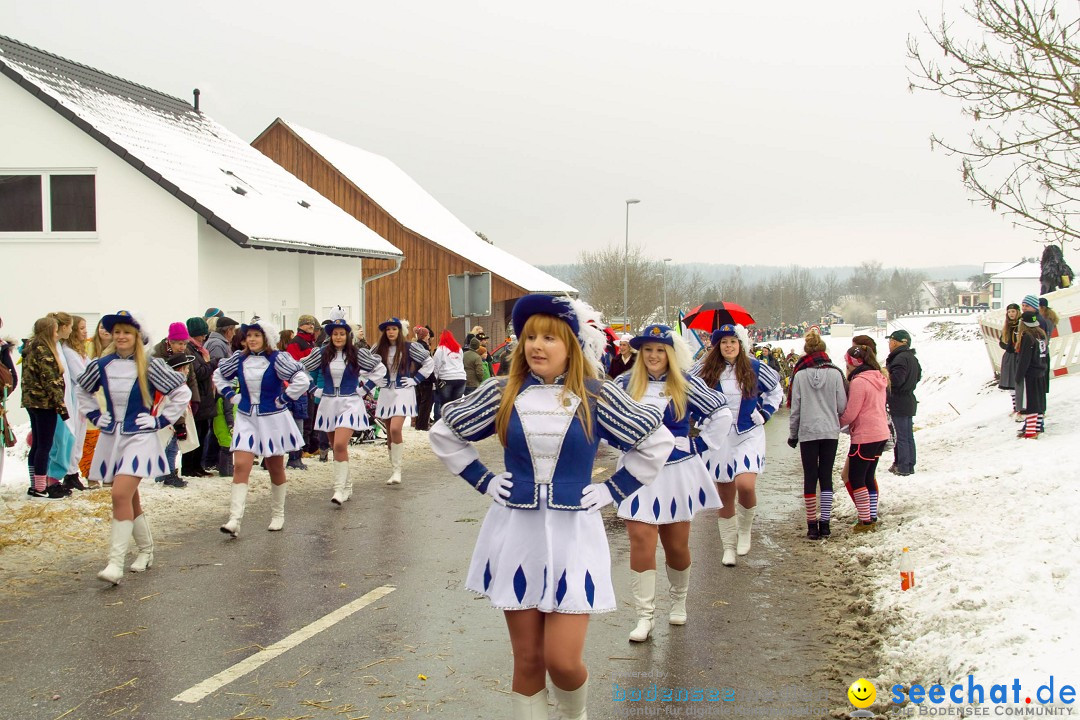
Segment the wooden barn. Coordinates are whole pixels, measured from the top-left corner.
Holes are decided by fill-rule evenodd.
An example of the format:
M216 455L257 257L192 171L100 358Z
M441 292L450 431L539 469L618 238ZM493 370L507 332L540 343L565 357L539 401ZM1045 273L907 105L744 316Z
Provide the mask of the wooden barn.
M436 334L447 327L461 340L467 331L464 319L451 319L447 276L470 272L490 272L492 276L492 315L475 319L496 344L505 337L506 327L515 299L530 293L577 295L577 290L479 237L390 160L278 118L253 142L253 146L401 250L405 258L398 271L394 260L366 260L363 267L364 278L390 273L367 284L362 322L372 338L378 322L390 316L402 317L415 324L430 325Z

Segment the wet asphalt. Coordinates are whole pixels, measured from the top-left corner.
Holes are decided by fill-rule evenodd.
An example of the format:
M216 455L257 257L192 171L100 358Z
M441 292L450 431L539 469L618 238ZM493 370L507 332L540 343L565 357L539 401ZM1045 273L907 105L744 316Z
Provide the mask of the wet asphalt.
M488 502L426 452L406 459L403 484L388 488L382 476L354 467L361 480L351 501L339 509L329 503L330 491L289 494L284 532L266 532L269 510L265 501L249 504L239 540L230 540L217 530L227 509L205 519L205 528L159 543L153 569L141 575L127 574L120 587L107 587L93 577L104 558L69 575L0 599L0 719L203 718L508 718L512 659L502 614L463 588L470 554ZM768 426L770 456L761 480L753 550L734 568L722 567L715 517L699 515L692 529L693 568L687 626L669 626L662 549L658 558L657 629L649 643L631 645L626 638L635 621L629 602L629 556L625 531L613 512L605 510L620 611L593 617L585 650L591 677L590 719L638 717L659 705L648 700L654 682L657 692L701 689L703 700L669 705L662 717L821 717L841 700L834 690L827 701L820 682L829 659L823 649L822 597L805 591L806 560L793 560L791 546L803 532L797 453L786 448L787 417L779 414ZM389 585L394 591L193 704L172 698L367 593ZM500 447L491 439L479 447L488 465L501 468ZM605 453L597 463L611 471L614 457Z

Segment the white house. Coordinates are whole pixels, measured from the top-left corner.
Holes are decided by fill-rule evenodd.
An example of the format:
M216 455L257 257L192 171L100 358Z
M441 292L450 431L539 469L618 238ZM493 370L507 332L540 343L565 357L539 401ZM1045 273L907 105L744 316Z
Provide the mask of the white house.
M1040 279L1041 273L1041 266L1039 262L1029 261L1022 261L1008 264L1000 263L984 263L984 273L991 274L989 281L990 289L990 308L994 310L1001 309L1012 303L1020 304L1025 295L1032 294L1039 296L1041 287Z
M92 326L100 315L123 308L144 314L156 339L169 324L216 306L241 322L256 313L274 318L282 327L294 326L298 313L323 314L336 303L354 311L360 304L362 259L395 259L403 256L397 248L187 102L0 36L0 249L0 311L6 336L27 337L36 318L56 309L83 315Z

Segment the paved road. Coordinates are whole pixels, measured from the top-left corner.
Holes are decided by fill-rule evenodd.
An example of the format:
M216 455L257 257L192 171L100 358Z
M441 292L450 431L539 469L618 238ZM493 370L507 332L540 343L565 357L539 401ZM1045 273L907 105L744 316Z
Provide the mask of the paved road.
M470 554L487 502L426 454L407 459L405 483L386 488L376 476L365 477L355 498L341 511L328 504L326 493L290 495L285 531L266 533L267 506L249 506L240 540L229 541L215 529L221 517L208 517L203 530L172 538L179 543L159 548L154 569L143 575L128 575L118 588L104 588L92 575L97 568L29 590L31 597L0 599L0 719L166 718L179 720L217 718L508 717L511 657L502 615L462 588ZM781 700L766 693L795 685L804 696L832 677L824 644L833 628L825 626L821 595L806 591L807 556L796 502L796 454L784 447L786 416L768 425L772 458L761 483L759 519L753 552L734 570L720 566L715 519L700 516L693 527L694 572L689 603L690 623L680 628L660 624L652 642L633 646L625 639L635 620L629 606L628 546L620 520L607 516L620 611L593 618L587 648L593 695L589 716L597 720L630 716L631 702L613 702L614 689L661 687L735 688L735 703L684 703L672 717L747 717L756 708L774 709L776 716L824 717L824 713L785 713ZM172 699L371 592L388 593L192 704ZM489 440L480 450L491 465L500 466L498 445ZM659 580L658 617L667 617L666 581Z

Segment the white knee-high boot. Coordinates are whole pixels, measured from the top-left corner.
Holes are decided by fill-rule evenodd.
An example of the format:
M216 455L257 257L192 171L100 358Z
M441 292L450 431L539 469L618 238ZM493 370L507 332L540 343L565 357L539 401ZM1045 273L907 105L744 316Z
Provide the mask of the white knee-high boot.
M268 531L279 531L283 529L285 518L285 503L287 492L287 483L278 484L271 484L271 519L268 527Z
M230 513L227 522L220 527L221 532L237 537L245 510L248 491L248 483L233 483L231 486L231 492Z
M134 519L132 535L138 550L138 554L130 566L130 572L143 572L152 566L154 557L154 544L150 526L144 512Z
M351 482L349 476L349 468L348 461L334 461L334 493L331 500L334 504L341 505L348 500L351 494Z
M395 484L400 484L401 480L401 474L403 454L403 443L390 443L390 457L392 469L392 473L386 484L390 485Z
M669 616L669 623L673 625L684 625L687 619L686 602L689 586L690 566L683 570L676 570L669 566L665 566L670 585L669 592L672 601L672 605Z
M653 629L653 622L655 607L656 570L648 570L643 572L631 571L631 587L634 603L638 612L639 619L636 626L629 636L630 642L643 642L647 640Z
M556 686L552 686L552 693L555 697L557 710L563 720L587 720L588 677L585 681L577 690L563 690Z
M512 714L512 720L548 720L548 692L546 687L530 697L515 692L511 692Z
M751 529L756 511L756 507L746 508L736 502L737 533L738 537L737 542L737 555L746 555L750 551L751 545Z
M728 518L718 517L718 523L719 533L723 549L722 564L726 566L736 566L737 521L735 517Z
M118 520L114 518L111 525L110 541L107 566L97 574L98 579L117 585L124 574L124 565L129 543L132 535L134 522L129 520Z

